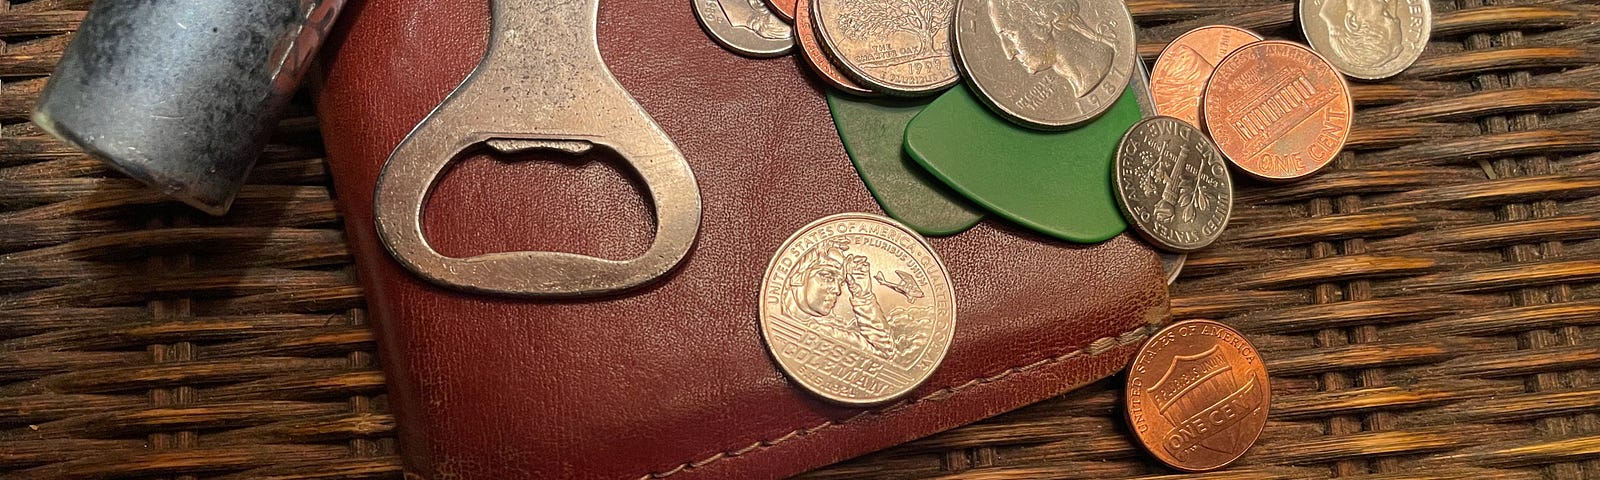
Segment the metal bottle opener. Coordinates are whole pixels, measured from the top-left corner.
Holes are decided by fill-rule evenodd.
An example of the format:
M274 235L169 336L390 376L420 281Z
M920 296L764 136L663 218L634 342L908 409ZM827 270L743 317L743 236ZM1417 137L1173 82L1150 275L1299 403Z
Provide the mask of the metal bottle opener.
M417 126L390 156L379 178L375 198L376 231L391 254L409 270L437 284L477 292L522 296L583 296L624 290L655 280L676 266L685 256L698 233L702 202L693 174L682 153L612 75L602 60L597 41L598 0L495 0L491 2L492 32L485 57L463 83ZM652 201L657 226L653 243L642 256L620 261L569 253L541 251L499 252L464 258L444 257L427 243L420 224L424 201L447 166L465 150L481 144L504 154L545 149L579 156L597 147L611 149L634 169L645 184Z

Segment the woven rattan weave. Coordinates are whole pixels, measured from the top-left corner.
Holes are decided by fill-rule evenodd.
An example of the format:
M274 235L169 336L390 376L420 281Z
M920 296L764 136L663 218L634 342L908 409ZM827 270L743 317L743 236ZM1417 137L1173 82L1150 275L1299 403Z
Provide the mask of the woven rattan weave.
M1329 170L1303 182L1273 187L1242 180L1233 221L1220 243L1194 256L1173 292L1176 317L1223 320L1249 334L1267 358L1275 393L1271 422L1255 450L1217 478L1600 478L1600 147L1600 6L1575 2L1435 1L1434 41L1416 65L1395 80L1351 85L1359 109L1350 146ZM27 123L28 111L89 2L85 0L0 0L0 472L24 478L393 478L401 475L381 375L323 164L315 120L304 106L292 111L230 215L217 219L193 212L69 149ZM1000 417L808 474L812 478L917 478L943 476L968 479L1095 478L1172 475L1131 444L1118 408L1120 376ZM1245 26L1270 37L1297 39L1293 2L1220 0L1131 0L1146 59L1188 28L1217 22Z

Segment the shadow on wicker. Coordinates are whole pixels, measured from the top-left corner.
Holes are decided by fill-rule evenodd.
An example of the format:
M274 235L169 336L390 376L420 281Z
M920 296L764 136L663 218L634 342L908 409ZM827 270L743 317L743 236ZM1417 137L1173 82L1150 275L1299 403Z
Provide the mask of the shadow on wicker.
M1434 41L1417 64L1396 80L1351 85L1359 110L1349 147L1330 170L1304 182L1272 187L1242 180L1234 219L1220 244L1194 256L1173 292L1176 318L1216 318L1247 332L1267 357L1275 394L1271 421L1258 447L1222 476L1249 478L1600 478L1600 472L1600 264L1600 6L1575 2L1515 2L1494 6L1461 0L1435 2ZM302 106L292 112L228 217L198 216L54 141L26 122L29 110L88 0L0 1L0 471L27 477L392 478L400 474L374 348L325 174L315 120ZM1171 476L1130 443L1118 405L1120 376L1073 393L983 422L810 473L807 478L922 478L1007 479ZM1170 39L1194 26L1221 22L1249 27L1271 37L1297 39L1292 3L1275 1L1131 0L1147 61Z

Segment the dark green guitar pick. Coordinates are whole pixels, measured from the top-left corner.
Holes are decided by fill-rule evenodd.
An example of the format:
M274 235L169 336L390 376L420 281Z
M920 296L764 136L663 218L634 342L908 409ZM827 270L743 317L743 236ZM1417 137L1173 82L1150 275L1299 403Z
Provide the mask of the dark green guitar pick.
M947 188L910 159L903 147L907 123L923 109L927 101L895 99L865 99L847 96L830 91L827 99L840 137L860 176L878 203L888 215L924 235L935 236L960 233L977 224L983 217L981 210Z
M920 164L951 188L993 213L1038 232L1072 242L1089 243L1104 242L1127 228L1113 197L1111 181L1112 157L1123 134L1142 117L1135 95L1130 89L1102 116L1073 130L1058 132L1038 131L1020 127L993 114L965 87L958 85L927 106L907 127L904 149Z

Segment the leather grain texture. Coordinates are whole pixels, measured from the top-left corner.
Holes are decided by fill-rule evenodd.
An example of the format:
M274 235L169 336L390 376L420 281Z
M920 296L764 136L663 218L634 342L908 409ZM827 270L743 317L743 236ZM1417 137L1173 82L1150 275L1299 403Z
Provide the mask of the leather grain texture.
M927 383L896 403L868 409L837 407L810 396L783 377L763 346L757 320L757 285L774 250L800 226L828 214L853 211L880 213L839 143L819 86L792 57L758 61L734 56L707 39L685 3L607 1L600 8L600 47L612 72L680 147L697 175L705 204L698 243L681 266L657 283L612 297L561 301L497 298L441 289L407 273L385 252L374 232L371 199L381 164L404 136L468 74L483 54L489 26L486 0L454 2L352 1L328 49L318 104L341 208L374 316L408 474L424 478L745 479L786 476L1011 410L1121 370L1150 327L1168 320L1167 294L1156 255L1125 235L1096 246L1072 246L989 220L963 235L931 240L950 270L959 305L956 332L946 361ZM626 259L643 251L651 236L651 211L628 175L600 159L470 157L459 160L428 201L423 225L430 241L447 256L538 248Z

